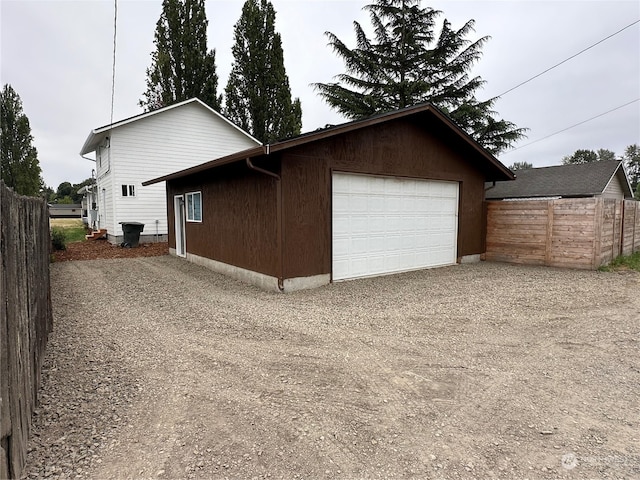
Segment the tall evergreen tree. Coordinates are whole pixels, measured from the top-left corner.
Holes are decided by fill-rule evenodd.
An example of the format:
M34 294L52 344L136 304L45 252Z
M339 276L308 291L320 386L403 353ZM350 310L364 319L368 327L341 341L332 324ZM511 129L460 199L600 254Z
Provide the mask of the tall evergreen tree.
M156 25L154 44L156 49L152 54L152 65L147 70L147 89L139 103L147 111L196 97L218 111L221 106L221 99L217 94L218 79L215 63L215 50L207 51L207 30L208 22L206 17L204 0L163 0L163 7L161 15Z
M38 196L42 184L40 167L36 149L33 145L33 139L28 118L23 112L22 101L11 85L5 84L0 95L0 177L5 184L21 195Z
M234 44L232 48L234 59L230 75L225 91L225 115L232 121L261 141L266 143L299 134L302 126L301 118L302 114L299 98L292 100L288 77L285 70L281 37L275 30L275 10L269 0L247 0L243 7L241 16L234 28Z
M351 50L334 34L326 32L331 47L345 62L347 72L337 76L338 83L316 83L315 87L328 104L348 118L356 119L429 101L444 111L461 127L492 153L499 153L524 136L525 129L518 128L511 122L496 118L496 113L492 110L497 98L481 102L475 99L475 93L485 82L479 77L469 77L472 66L481 58L481 48L489 38L485 36L473 42L466 38L473 31L474 21L470 20L458 30L452 28L450 22L445 19L438 35L436 31L438 17L442 12L429 8L421 8L419 0L378 0L364 8L369 12L375 39L369 39L359 22L354 22L357 46Z

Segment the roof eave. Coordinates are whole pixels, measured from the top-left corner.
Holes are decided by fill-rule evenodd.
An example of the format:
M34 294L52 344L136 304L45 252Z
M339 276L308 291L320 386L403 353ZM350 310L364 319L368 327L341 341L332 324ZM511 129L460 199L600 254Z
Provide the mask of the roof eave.
M355 121L333 127L289 140L286 140L270 145L270 151L273 152L290 148L310 142L331 137L336 135L345 133L365 127L404 117L414 113L428 112L432 114L449 128L457 133L464 141L493 165L500 173L504 175L504 180L514 180L515 176L513 172L505 166L492 154L475 141L472 137L459 127L452 120L436 107L431 104L427 103L421 105L409 107L396 111L385 113L372 118Z
M142 113L122 120L93 129L82 148L80 155L84 155L93 151L97 148L99 142L92 139L100 134L108 132L113 129L118 128L123 126L166 111L178 108L191 103L195 103L201 106L220 119L232 127L252 141L259 145L261 144L257 139L245 131L205 103L198 98L196 97L151 111Z
M102 136L99 136L96 130L92 130L89 134L83 145L79 154L82 156L95 151L102 140Z
M625 198L630 198L634 199L634 194L633 189L631 185L629 176L627 175L626 168L623 161L620 161L620 164L614 175L618 173L618 171L621 171L624 178L624 182L623 182L626 190L627 190L628 197L625 194Z

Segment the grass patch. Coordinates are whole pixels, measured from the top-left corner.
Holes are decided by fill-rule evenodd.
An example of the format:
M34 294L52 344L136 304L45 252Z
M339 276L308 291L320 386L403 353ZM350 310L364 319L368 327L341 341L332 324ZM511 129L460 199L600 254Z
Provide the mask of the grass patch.
M599 271L609 272L613 272L621 270L634 270L640 272L640 251L628 256L619 256L615 259L609 264L599 268Z
M63 240L63 244L84 241L87 233L84 223L79 219L50 219L50 224L52 231L52 238L55 234L58 240Z
M49 222L51 228L57 227L64 228L78 227L82 227L84 224L80 218L50 218Z

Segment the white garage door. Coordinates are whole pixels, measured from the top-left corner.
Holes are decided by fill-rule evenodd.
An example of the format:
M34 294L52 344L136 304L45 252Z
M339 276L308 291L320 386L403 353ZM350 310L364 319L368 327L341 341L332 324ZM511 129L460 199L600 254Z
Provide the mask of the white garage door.
M436 181L337 173L333 173L332 223L333 227L333 280L338 280L398 272L452 264L456 263L458 216L458 183Z

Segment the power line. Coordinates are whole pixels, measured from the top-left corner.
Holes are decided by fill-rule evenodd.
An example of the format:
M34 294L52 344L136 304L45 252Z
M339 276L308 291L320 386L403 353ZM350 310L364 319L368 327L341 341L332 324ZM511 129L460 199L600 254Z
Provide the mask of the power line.
M114 0L114 17L113 40L113 54L112 75L111 98L110 123L111 126L113 123L114 103L115 91L116 61L116 49L117 27L117 0Z
M531 142L514 148L508 151L501 154L501 155L505 155L514 151L531 145L573 128L598 118L617 110L627 106L633 103L640 101L640 98L636 98L636 99L602 113L590 118L563 129Z
M526 80L507 90L501 94L496 97L501 97L510 92L524 85L548 72L553 69L563 64L587 51L596 46L602 43L625 30L640 22L640 19L624 27L616 32L585 48L577 53L554 65L550 67L536 75Z

